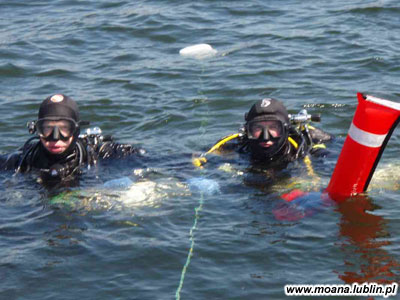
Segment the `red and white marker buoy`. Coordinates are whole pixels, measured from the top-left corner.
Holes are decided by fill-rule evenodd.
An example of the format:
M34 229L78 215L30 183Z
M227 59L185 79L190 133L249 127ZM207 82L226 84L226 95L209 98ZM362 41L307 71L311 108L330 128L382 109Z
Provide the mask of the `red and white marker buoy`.
M386 145L390 138L393 131L400 119L400 103L398 103L359 93L357 95L359 104L357 108L351 125L349 131L327 189L329 196L336 201L340 202L349 197L366 191L370 181Z

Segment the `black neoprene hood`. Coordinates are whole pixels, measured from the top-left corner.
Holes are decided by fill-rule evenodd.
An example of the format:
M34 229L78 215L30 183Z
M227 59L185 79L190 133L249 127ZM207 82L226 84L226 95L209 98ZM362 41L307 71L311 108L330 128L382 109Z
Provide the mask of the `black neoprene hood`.
M284 124L289 124L289 120L288 113L283 103L275 99L270 98L266 98L256 102L251 108L248 113L245 114L245 118L246 122L254 120L261 119L264 117L270 117L275 118L279 120Z
M75 122L79 122L80 119L78 106L77 106L76 102L69 97L61 94L57 94L48 97L41 103L38 114L38 119L49 118L66 118L75 120Z

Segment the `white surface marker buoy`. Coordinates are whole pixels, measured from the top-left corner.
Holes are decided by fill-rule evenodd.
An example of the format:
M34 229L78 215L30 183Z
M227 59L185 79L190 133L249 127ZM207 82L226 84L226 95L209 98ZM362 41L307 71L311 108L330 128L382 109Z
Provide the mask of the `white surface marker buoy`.
M199 59L203 59L208 58L215 56L217 52L211 45L207 44L197 44L195 45L189 46L184 48L179 51L179 54L184 57Z

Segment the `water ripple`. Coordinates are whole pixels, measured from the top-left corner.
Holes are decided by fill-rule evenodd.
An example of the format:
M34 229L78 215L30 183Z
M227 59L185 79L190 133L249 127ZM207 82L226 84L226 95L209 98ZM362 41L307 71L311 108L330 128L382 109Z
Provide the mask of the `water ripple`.
M13 77L20 77L24 76L27 72L25 69L11 63L7 63L7 64L0 65L0 77L8 77L6 78Z

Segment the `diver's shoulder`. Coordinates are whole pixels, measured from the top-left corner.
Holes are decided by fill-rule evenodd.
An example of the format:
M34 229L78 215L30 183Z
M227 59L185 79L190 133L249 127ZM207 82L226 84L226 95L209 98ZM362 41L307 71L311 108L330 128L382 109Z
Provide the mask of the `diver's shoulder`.
M310 135L313 141L313 144L310 150L310 154L315 157L327 157L331 153L327 148L325 144L333 140L334 136L331 134L319 128L314 127L310 127Z
M313 139L314 143L323 143L331 141L334 139L334 136L331 134L319 128L311 126L309 126L309 130L311 138Z

